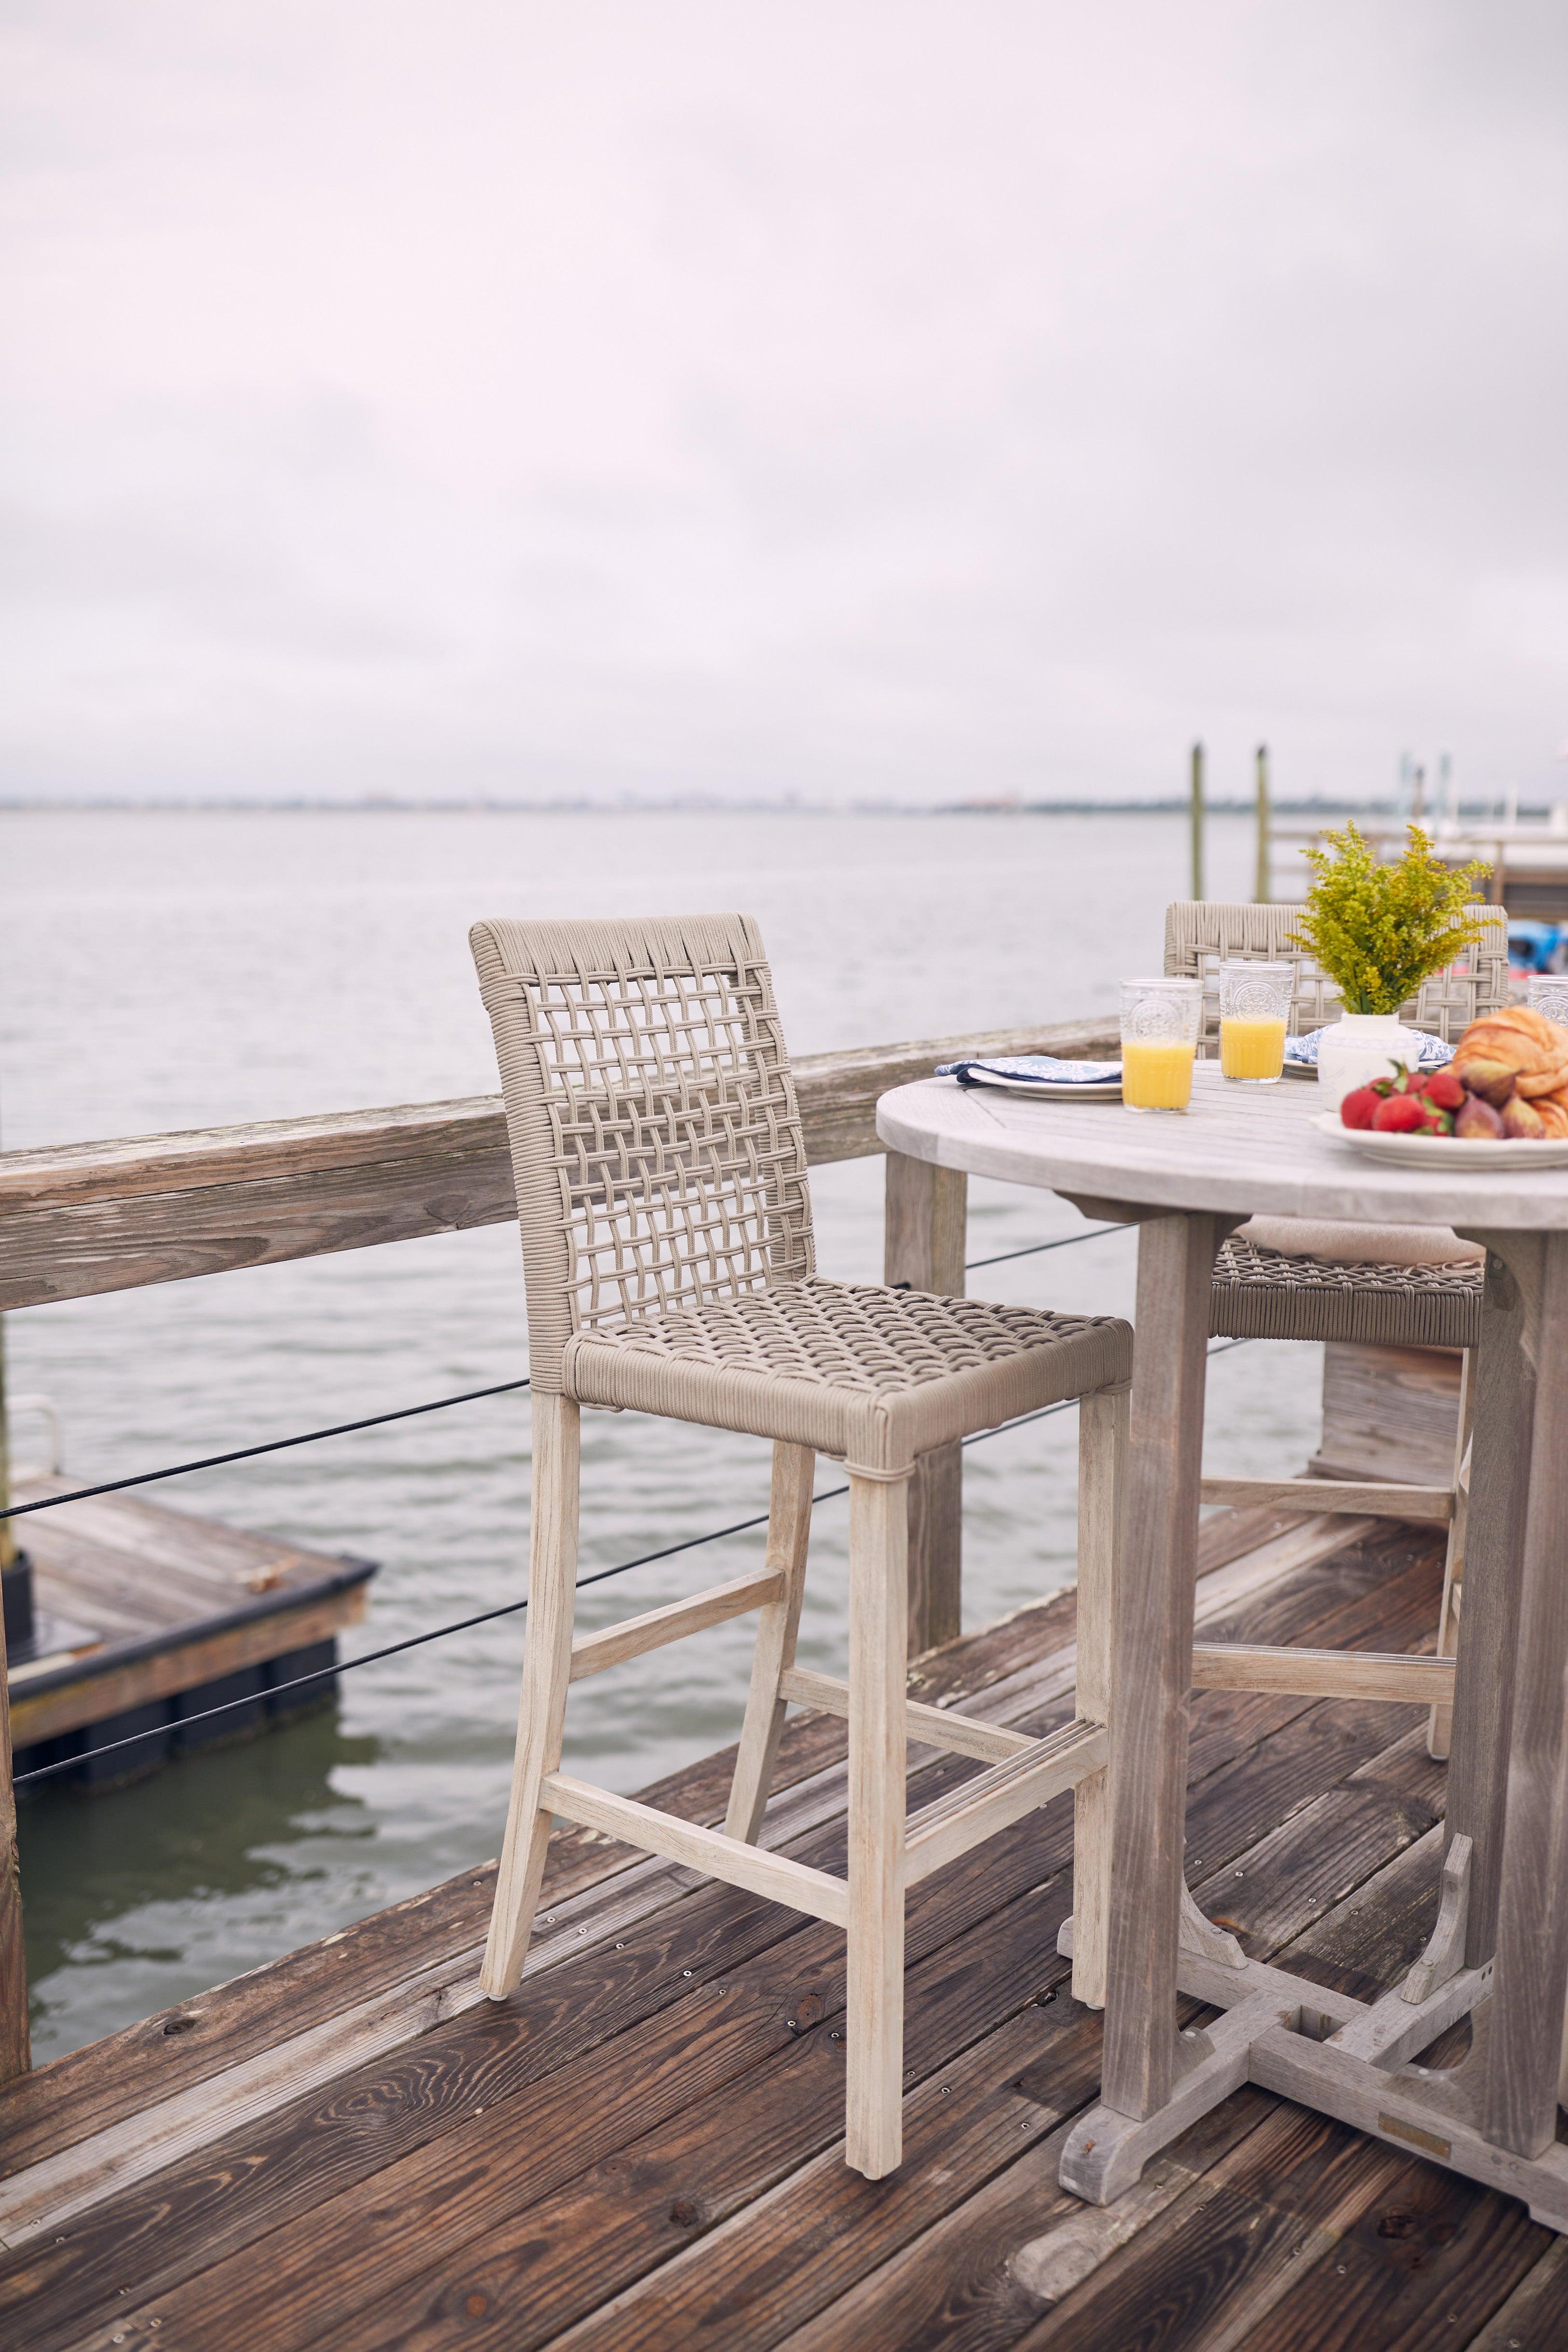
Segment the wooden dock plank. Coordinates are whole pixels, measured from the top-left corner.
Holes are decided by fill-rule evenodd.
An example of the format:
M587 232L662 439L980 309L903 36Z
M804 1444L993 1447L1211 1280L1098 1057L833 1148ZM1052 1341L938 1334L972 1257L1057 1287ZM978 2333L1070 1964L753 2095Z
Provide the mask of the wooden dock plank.
M1048 1865L1059 1868L1068 1854L1070 1826L1065 1807L1061 1809L1061 1819L1052 1824L1051 1850L1041 1855L1035 1867L1042 1869ZM242 2153L237 2147L224 2154L213 2150L213 2170L225 2177L246 2177L258 2151L253 2147ZM993 1901L1005 1881L1002 1865L1007 1858L1003 1839L982 1850ZM113 2208L103 2208L97 2218L107 2230L109 2245L122 2233L129 2217L121 2200ZM1211 1746L1212 1755L1232 1754L1237 1735L1235 1727L1220 1727ZM355 2086L343 2085L343 2109L370 2105L367 2084ZM1418 1598L1411 1594L1411 1609L1422 1611L1430 1622L1433 1570L1429 1563L1426 1572L1426 1591ZM727 2127L734 2122L734 2105L727 2088L719 2097L720 2121ZM428 2221L416 2190L400 2187L397 2204L419 2209L426 2224ZM514 2172L503 2168L511 2184L507 2193L510 2205L515 2203L521 2191ZM1048 1965L1053 1980L1063 1973L1064 1965L1051 1957ZM318 2125L306 2137L310 2146L319 2147L322 2132ZM977 1769L952 1759L948 1769L972 1770ZM168 2306L161 2306L157 2315L167 2322L176 2315ZM379 2174L374 2187L384 2194L387 2185L384 2174ZM1038 1835L1045 1817L1018 1827L1033 1829ZM170 2216L166 2202L163 2209L165 2243ZM210 2231L213 2217L209 2210L203 2215L203 2227ZM451 2102L451 2113L461 2114L462 2101ZM1042 1937L1044 1950L1049 1954L1052 1937ZM427 2045L422 2044L410 2056L424 2056ZM431 2063L437 2062L438 2053L431 2049L428 2053ZM706 1890L709 1899L719 1897L720 1890ZM937 1767L923 1776L929 1781L942 1767ZM1065 1895L1055 1916L1058 1919L1065 1908ZM206 2260L211 2260L212 2242L208 2238ZM67 2242L80 2252L79 2242L73 2238ZM318 2190L326 2188L326 2181L317 2180ZM351 2241L357 2240L358 2231L350 2231ZM911 1905L911 1928L916 1925ZM421 2233L427 2238L427 2225ZM322 2267L318 2257L315 2268ZM1360 1607L1359 1599L1351 1605ZM275 2325L279 2315L274 2307Z
M494 1887L493 1859L300 1950L42 2067L0 2089L0 2179L274 2047L343 2014L357 2001L373 2002L416 1973L474 1959L483 1944ZM992 1625L921 1662L915 1671L924 1696L978 1696L1032 1664L1035 1669L1071 1649L1076 1596L1069 1591ZM570 1829L553 1838L546 1876L545 1908L568 1902L637 1862L630 1851ZM646 1801L710 1823L723 1818L735 1751L732 1747L684 1768L643 1791ZM824 1716L794 1718L786 1727L773 1787L781 1795L845 1759L843 1722Z
M874 2185L842 2167L842 1937L755 1899L572 1837L553 1842L551 1886L561 1946L504 2010L474 2005L225 2134L221 2105L242 2051L267 2061L280 2032L300 2032L294 1992L323 2025L417 1980L461 1990L482 1933L490 1874L478 1870L392 1918L212 1995L213 2038L162 2073L146 2034L114 2038L143 2093L177 2080L213 2112L184 2156L112 2192L0 2263L0 2331L23 2352L237 2340L265 2297L268 2348L560 2345L577 2347L912 2346L1322 2344L1373 2352L1436 2336L1500 2352L1502 2314L1552 2344L1568 2273L1520 2208L1249 2088L1167 2152L1123 2206L1090 2210L1055 2189L1058 2144L1096 2083L1099 2019L1071 2003L1053 1934L1069 1905L1070 1806L1053 1803L931 1878L911 1895L905 2167ZM1304 1973L1363 1990L1413 1957L1431 1920L1443 1780L1415 1710L1215 1691L1194 1698L1188 1874L1260 1954L1284 1947ZM1244 1559L1231 1619L1240 1638L1416 1650L1429 1646L1440 1564L1428 1534L1388 1527L1334 1559L1248 1591ZM919 1663L930 1691L1038 1737L1070 1713L1071 1596ZM772 1832L815 1867L842 1866L843 1723L812 1716L792 1721ZM37 2161L75 2130L64 2086L11 2108ZM979 1761L911 1752L910 1804L963 1785ZM725 1759L675 1776L689 1819L722 1815ZM106 2045L77 2074L104 2128L137 2127L121 2086L94 2093Z

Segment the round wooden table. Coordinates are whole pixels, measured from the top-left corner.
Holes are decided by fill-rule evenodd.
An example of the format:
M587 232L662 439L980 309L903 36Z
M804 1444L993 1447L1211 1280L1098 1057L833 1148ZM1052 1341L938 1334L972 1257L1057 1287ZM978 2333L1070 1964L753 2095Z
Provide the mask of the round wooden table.
M1075 2128L1063 2156L1063 2184L1100 2203L1121 2194L1156 2150L1249 2078L1528 2200L1533 2218L1568 2232L1568 2148L1555 2142L1568 1949L1568 1169L1479 1173L1382 1166L1313 1128L1319 1090L1289 1078L1272 1089L1226 1085L1211 1063L1199 1066L1188 1115L1131 1114L1121 1103L1023 1098L935 1078L884 1095L877 1111L881 1140L910 1158L1061 1193L1089 1215L1140 1223L1127 1494L1117 1549L1110 1673L1110 1922L1101 2104ZM1443 1907L1433 1942L1404 1984L1368 2006L1329 1995L1282 1970L1215 1955L1227 1938L1194 1933L1182 1868L1205 1358L1215 1253L1235 1225L1260 1212L1336 1220L1452 1226L1488 1248L1463 1612L1456 1671ZM1450 2021L1471 2014L1471 2051L1460 2068L1435 2074L1407 2065ZM1179 1988L1226 2010L1204 2034L1176 2032Z

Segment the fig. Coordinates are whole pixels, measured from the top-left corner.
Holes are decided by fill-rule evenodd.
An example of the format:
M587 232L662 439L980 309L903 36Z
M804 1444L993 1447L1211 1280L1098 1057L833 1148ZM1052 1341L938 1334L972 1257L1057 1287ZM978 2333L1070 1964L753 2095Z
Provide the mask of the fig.
M1458 1138L1468 1139L1497 1139L1504 1134L1503 1118L1495 1108L1479 1096L1470 1096L1456 1116L1453 1131Z
M1342 1122L1350 1129L1369 1129L1384 1097L1370 1086L1354 1088L1341 1100Z
M1466 1100L1466 1090L1461 1078L1450 1068L1446 1066L1427 1075L1423 1090L1427 1101L1448 1112L1458 1112Z
M1459 1075L1467 1090L1499 1108L1512 1095L1517 1073L1513 1067L1500 1061L1489 1059L1476 1059L1466 1064Z
M1504 1136L1515 1139L1534 1139L1543 1138L1546 1132L1545 1122L1531 1103L1516 1097L1508 1101L1502 1108L1501 1120Z
M1415 1132L1426 1127L1426 1115L1420 1098L1410 1095L1394 1093L1380 1103L1372 1121L1374 1129L1385 1132Z

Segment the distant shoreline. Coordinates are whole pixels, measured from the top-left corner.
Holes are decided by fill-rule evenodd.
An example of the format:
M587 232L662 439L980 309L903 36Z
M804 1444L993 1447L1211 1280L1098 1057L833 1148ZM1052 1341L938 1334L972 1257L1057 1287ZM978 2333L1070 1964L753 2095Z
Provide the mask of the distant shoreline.
M527 800L493 797L444 798L152 798L0 796L0 814L41 813L338 814L571 815L611 817L669 815L832 817L1023 817L1187 814L1191 805L1185 794L1112 800L1073 799L906 803L883 801L816 803L795 800L727 800L705 795L611 802L566 797ZM1357 800L1275 797L1270 805L1272 818L1399 817L1402 812L1391 798ZM1253 817L1251 799L1215 798L1205 802L1206 815ZM1498 798L1460 801L1456 811L1460 820L1496 821ZM1553 803L1521 804L1519 819L1545 819Z

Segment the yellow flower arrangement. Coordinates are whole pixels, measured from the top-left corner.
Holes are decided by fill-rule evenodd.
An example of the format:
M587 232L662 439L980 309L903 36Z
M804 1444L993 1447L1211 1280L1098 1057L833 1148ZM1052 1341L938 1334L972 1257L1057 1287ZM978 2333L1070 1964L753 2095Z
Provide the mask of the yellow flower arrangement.
M1310 953L1341 990L1345 1013L1394 1015L1429 976L1449 965L1479 938L1479 923L1465 910L1491 867L1479 860L1452 870L1434 856L1430 837L1415 823L1408 826L1409 845L1397 863L1379 865L1353 821L1341 830L1326 829L1323 837L1332 850L1312 847L1304 852L1315 873L1292 943Z

